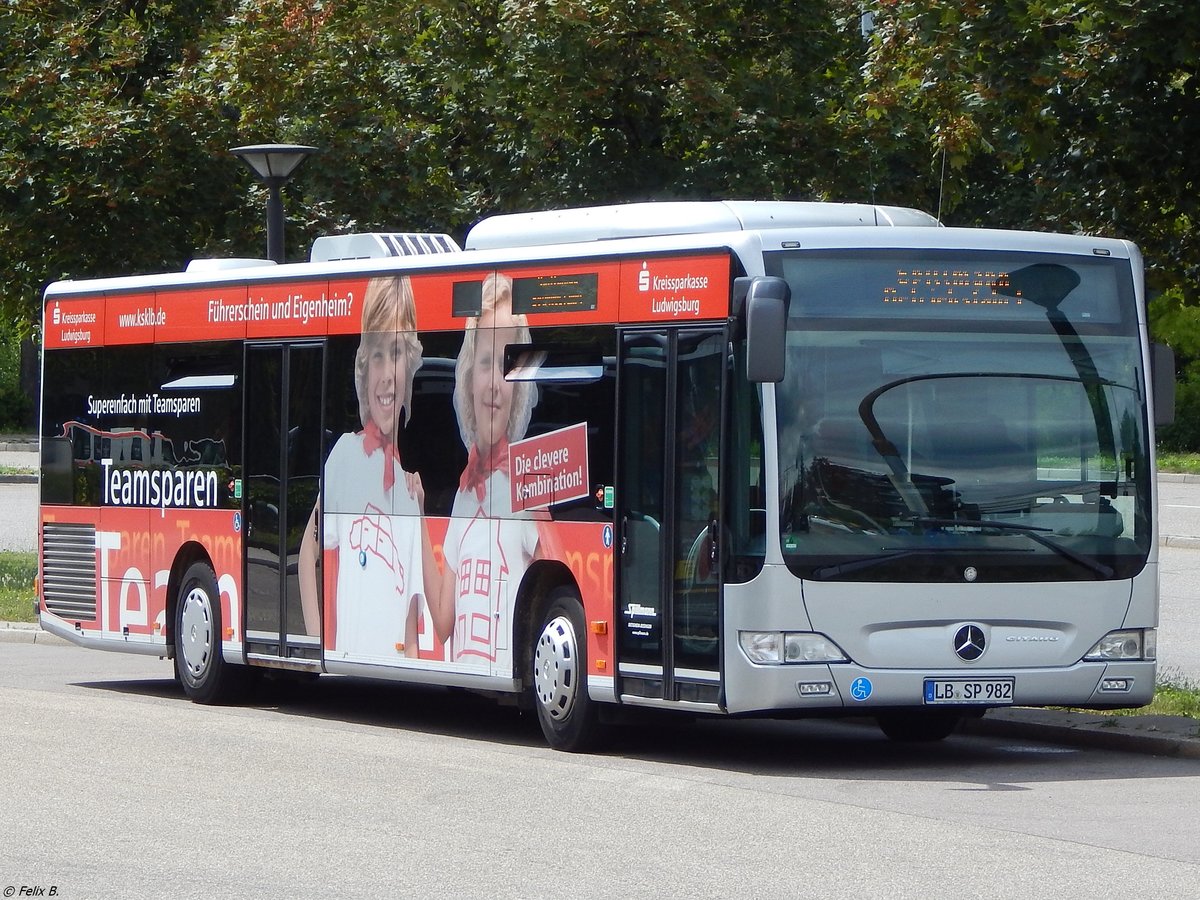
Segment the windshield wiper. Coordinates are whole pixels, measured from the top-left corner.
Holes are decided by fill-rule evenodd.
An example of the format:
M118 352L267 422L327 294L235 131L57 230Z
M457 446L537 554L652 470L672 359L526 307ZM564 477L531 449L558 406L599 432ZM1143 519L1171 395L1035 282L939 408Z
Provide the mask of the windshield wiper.
M1078 553L1066 546L1044 535L1043 532L1051 532L1051 528L1016 523L977 519L942 518L917 516L910 519L916 526L953 527L958 526L988 529L1017 531L1025 535L1035 542L1107 579L1111 579L1115 572L1111 567Z
M817 580L824 580L844 574L859 571L899 559L920 555L926 555L935 551L931 548L926 547L918 549L911 549L881 554L854 560L840 564L824 566L813 570L812 577Z

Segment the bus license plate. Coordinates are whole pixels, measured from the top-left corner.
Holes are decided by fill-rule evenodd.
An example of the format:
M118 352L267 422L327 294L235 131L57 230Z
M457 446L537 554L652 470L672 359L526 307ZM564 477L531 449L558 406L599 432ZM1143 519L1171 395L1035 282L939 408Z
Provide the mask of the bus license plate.
M926 679L924 683L924 701L926 705L955 704L1012 705L1015 678L978 678L976 679Z

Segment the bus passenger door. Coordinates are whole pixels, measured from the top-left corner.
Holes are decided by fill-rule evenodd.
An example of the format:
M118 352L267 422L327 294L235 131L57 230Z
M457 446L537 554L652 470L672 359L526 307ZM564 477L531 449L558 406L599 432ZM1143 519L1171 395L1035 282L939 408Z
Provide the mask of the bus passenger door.
M319 495L323 445L322 420L324 347L320 342L249 344L246 351L243 518L245 522L245 633L248 659L286 660L298 666L317 668L320 664L319 621L305 622L301 600L298 573L300 543ZM320 609L319 596L313 602Z
M622 335L619 363L618 460L616 495L618 538L618 693L628 696L712 703L720 702L720 643L719 484L726 337L723 329L695 329L684 331L637 331Z

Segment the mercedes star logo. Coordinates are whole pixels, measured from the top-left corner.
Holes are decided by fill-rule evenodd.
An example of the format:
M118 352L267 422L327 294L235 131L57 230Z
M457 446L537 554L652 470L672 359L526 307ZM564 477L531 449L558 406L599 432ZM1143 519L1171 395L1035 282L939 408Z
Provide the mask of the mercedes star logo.
M984 652L986 640L982 629L976 625L965 625L957 631L954 641L954 648L957 655L964 661L971 662L980 658Z

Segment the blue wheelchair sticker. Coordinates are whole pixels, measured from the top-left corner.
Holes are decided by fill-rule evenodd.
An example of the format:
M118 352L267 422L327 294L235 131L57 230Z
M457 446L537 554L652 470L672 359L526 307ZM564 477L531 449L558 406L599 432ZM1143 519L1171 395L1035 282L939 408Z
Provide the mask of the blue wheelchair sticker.
M611 549L613 542L613 529L611 525L605 525L603 531L603 544L606 549Z
M241 529L241 517L240 512L235 512L233 519L233 529L236 533L240 533Z
M850 689L850 693L853 699L860 702L868 699L872 695L873 687L872 683L867 677L858 677L852 683Z

